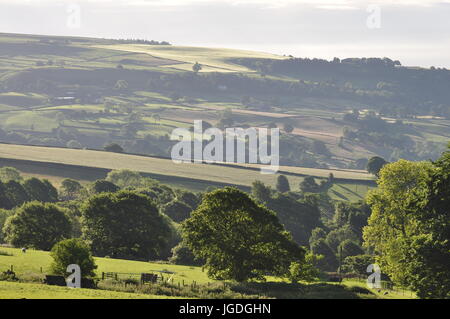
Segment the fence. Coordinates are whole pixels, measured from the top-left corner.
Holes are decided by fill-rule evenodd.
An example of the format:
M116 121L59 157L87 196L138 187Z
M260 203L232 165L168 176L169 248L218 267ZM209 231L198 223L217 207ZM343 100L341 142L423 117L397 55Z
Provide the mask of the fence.
M109 272L102 272L102 277L101 275L102 280L111 279L118 281L130 282L132 281L136 282L140 282L142 284L149 283L166 282L173 281L173 275L176 273L164 271L152 271L160 273L158 274L152 273L131 273ZM163 275L166 274L166 276Z

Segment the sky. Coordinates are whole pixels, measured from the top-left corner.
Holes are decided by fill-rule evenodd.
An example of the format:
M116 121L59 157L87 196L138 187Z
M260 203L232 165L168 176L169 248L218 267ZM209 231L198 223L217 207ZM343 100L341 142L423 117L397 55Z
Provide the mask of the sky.
M356 0L105 0L0 0L0 32L57 35L69 35L111 38L137 38L169 41L175 45L221 47L245 49L302 57L331 59L335 57L388 57L401 61L403 65L428 67L432 66L450 68L450 0L380 0L376 1Z

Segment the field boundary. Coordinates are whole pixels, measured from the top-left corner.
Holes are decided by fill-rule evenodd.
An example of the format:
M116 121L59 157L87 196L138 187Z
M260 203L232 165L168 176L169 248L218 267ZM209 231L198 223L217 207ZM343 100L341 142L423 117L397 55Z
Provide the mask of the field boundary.
M327 178L328 173L334 173L338 172L359 173L353 170L331 169L309 168L293 166L291 167L285 166L281 166L276 175L282 174L290 176L301 177L311 176L322 179ZM249 164L245 165L222 163L209 163L204 162L195 165L203 165L216 166L234 169L240 169L250 171L260 171L260 166ZM167 157L132 153L114 153L102 150L85 148L79 151L88 151L130 156L134 156L142 158L165 160L172 162L172 159ZM376 186L375 180L371 179L347 178L336 176L333 177L336 182L361 184L369 186ZM1 145L20 146L32 148L45 148L63 150L77 151L77 150L65 147L50 146L19 144L8 143L0 142L0 152L1 150ZM72 167L85 168L83 167L92 168L101 168L110 171L113 169L95 166L70 164L66 163L58 163L49 161L29 160L30 162L68 165ZM312 173L309 174L305 173L289 171L288 168L297 169L309 169L323 172L323 174L319 175ZM160 174L145 172L141 172L143 175L147 174L157 176L171 176L173 175ZM195 181L205 181L205 179L196 178L178 177L185 179ZM236 185L231 183L216 182L222 185ZM0 159L13 159L20 160L16 158L0 157ZM206 179L206 181L211 182L211 181Z

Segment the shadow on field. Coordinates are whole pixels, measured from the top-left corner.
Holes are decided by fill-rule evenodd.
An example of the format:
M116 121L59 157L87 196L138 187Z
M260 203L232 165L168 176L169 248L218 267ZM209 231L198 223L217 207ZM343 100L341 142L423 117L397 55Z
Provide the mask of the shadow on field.
M348 200L348 198L340 193L332 189L333 190L331 190L333 194L340 198L344 200Z
M361 298L361 295L374 296L372 292L365 288L359 287L347 287L342 285L326 283L314 283L306 285L302 284L297 284L278 282L268 282L266 283L240 283L230 287L234 291L246 295L257 295L261 297L284 299L357 299Z

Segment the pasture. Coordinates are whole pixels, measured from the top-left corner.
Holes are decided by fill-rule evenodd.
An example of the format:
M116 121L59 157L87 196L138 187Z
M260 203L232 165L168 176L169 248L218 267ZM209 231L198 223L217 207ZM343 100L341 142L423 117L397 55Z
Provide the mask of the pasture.
M50 286L40 284L26 283L8 282L0 281L0 299L169 299L172 297L164 296L130 293L104 290L82 289L73 289L64 287Z
M140 172L167 184L184 188L191 188L195 184L199 184L193 189L202 190L209 186L234 185L246 189L250 187L255 180L259 180L270 186L275 187L278 174L260 174L259 165L239 165L235 164L225 165L200 164L190 163L177 164L168 159L152 157L113 153L101 151L41 147L4 144L0 144L0 158L8 160L2 165L12 165L27 174L47 176L56 179L57 185L63 177L82 180L99 179L105 176L108 170L127 169ZM331 170L281 166L279 174L285 174L290 182L292 190L298 190L298 185L306 175L314 176L318 179L325 178L332 172L337 183L329 193L335 199L356 201L364 198L365 193L373 186L372 177L364 171L350 170ZM93 169L100 169L95 174L89 173ZM20 163L24 158L28 161L26 165ZM67 165L59 168L52 168L56 165ZM14 160L20 161L15 166ZM32 162L36 162L35 168L34 166Z
M96 256L95 260L98 267L96 271L98 277L101 277L102 272L133 273L149 273L161 271L166 271L175 273L173 278L174 282L183 281L187 284L191 284L194 280L196 283L203 284L214 281L207 277L206 272L202 272L201 267L175 265L164 263L133 261L119 259L105 258L97 258ZM48 273L50 265L52 260L48 252L29 249L25 254L20 249L0 247L0 251L4 251L14 256L10 256L0 255L0 271L4 271L11 268L11 264L16 274L28 277L33 274L40 274L42 269L42 273Z
M78 289L69 289L62 287L48 286L36 283L36 279L42 277L41 270L46 273L51 262L51 258L48 252L32 250L23 253L20 249L1 247L0 250L13 256L0 255L0 271L4 271L14 265L14 270L20 278L27 282L0 282L0 298L26 298L35 299L46 298L51 299L55 298L62 299L104 299L144 299L171 298L167 296L100 290ZM321 282L304 283L300 286L291 284L279 278L268 277L268 281L264 283L230 284L233 289L242 293L256 295L262 294L272 298L304 298L308 299L315 298L328 298L399 299L408 299L416 297L407 290L379 290L374 289L368 290L364 281L346 279L341 284ZM189 285L194 281L200 285L219 283L208 278L206 274L200 267L174 265L163 263L143 262L105 258L94 258L98 266L97 274L100 278L102 272L134 273L164 271L174 272L173 277L173 283L183 282ZM28 283L33 279L35 283Z
M196 62L200 63L203 68L201 72L255 72L245 67L233 63L231 59L242 58L258 58L285 59L286 57L277 55L259 52L240 50L221 48L210 48L182 46L152 46L136 44L115 44L111 45L101 45L96 47L103 49L115 50L142 54L146 54L163 59L176 61L177 63L164 65L165 68L172 68L185 71L192 71L192 65Z

